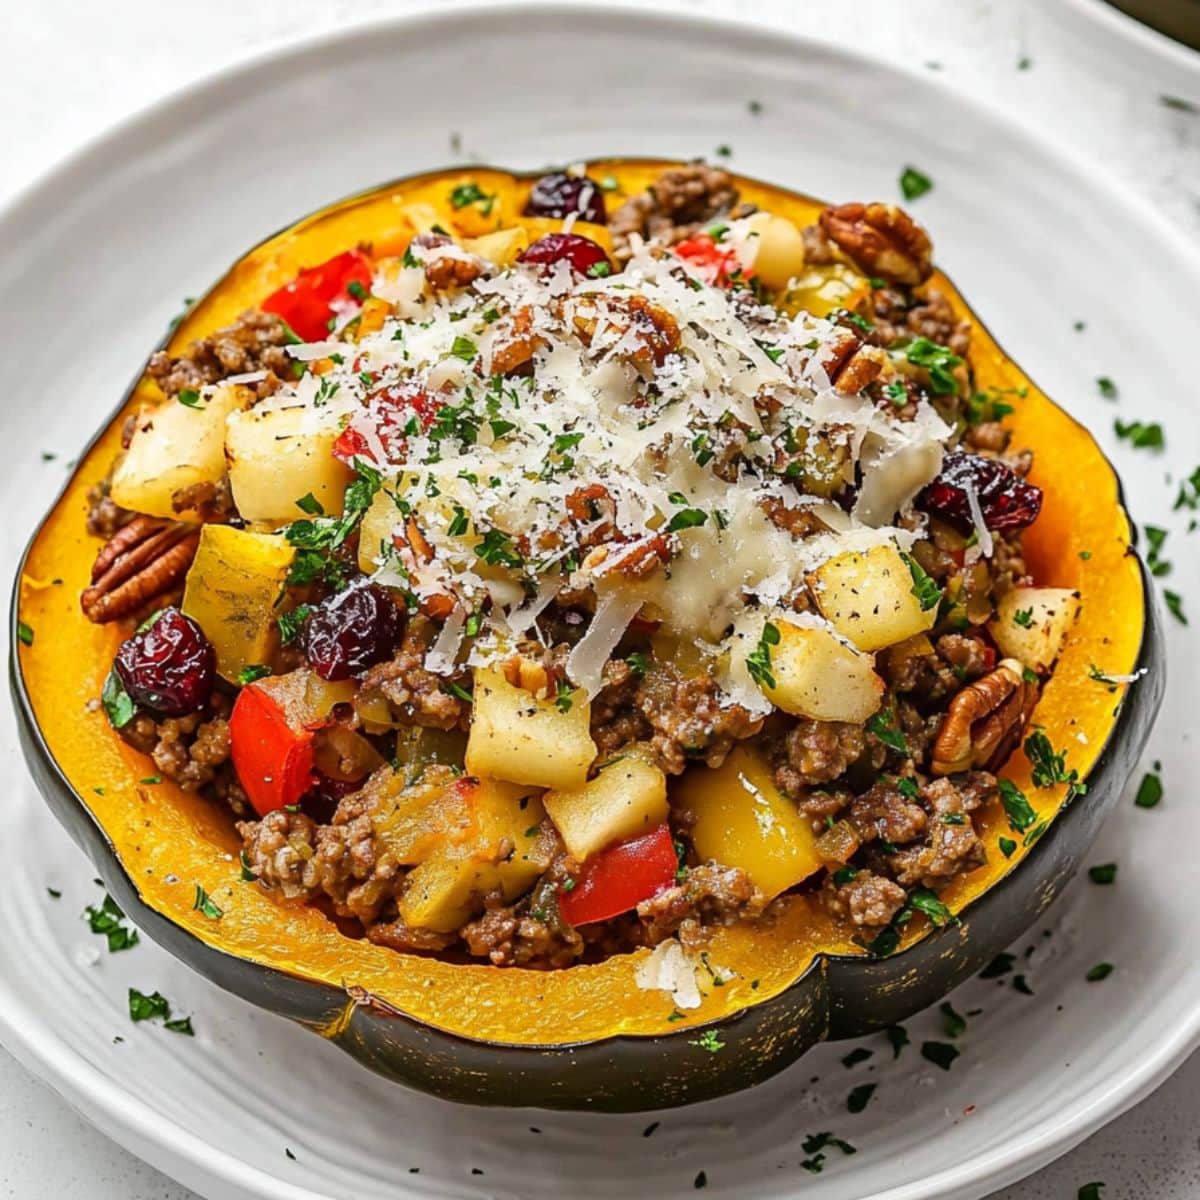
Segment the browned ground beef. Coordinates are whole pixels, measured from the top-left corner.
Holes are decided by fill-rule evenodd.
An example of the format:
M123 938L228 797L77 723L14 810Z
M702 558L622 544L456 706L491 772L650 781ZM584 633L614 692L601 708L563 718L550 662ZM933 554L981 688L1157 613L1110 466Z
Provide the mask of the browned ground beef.
M886 348L903 339L922 337L947 347L960 356L965 356L969 349L971 327L969 321L957 319L946 297L934 287L926 287L917 293L895 286L873 288L869 294L870 310L868 315L875 327L867 337L873 344Z
M776 785L789 796L797 797L810 787L827 783L840 777L867 752L867 734L863 726L844 722L826 722L801 717L782 737L773 740L770 751Z
M630 234L637 234L647 239L656 239L672 244L682 241L719 216L742 213L736 186L727 172L703 163L694 163L666 171L658 178L652 188L631 197L612 215L609 224L613 237L614 257L621 263L630 257Z
M728 924L738 919L759 917L766 907L765 898L743 870L711 862L688 869L684 877L677 885L638 905L637 914L644 927L645 944L653 945L678 932L685 944L699 941L700 927Z
M416 617L409 622L399 649L393 658L370 669L363 677L362 686L364 692L379 692L387 700L399 720L406 724L446 730L466 727L468 719L468 704L446 691L446 681L424 668L425 656L437 630L426 618Z
M904 889L891 880L866 870L858 870L849 881L838 885L830 875L823 883L821 896L826 908L834 916L849 920L856 929L875 929L888 925L905 902L906 894Z
M640 679L623 660L614 660L605 666L605 686L594 702L592 713L592 735L603 757L611 755L631 741L648 741L664 772L680 775L690 761L700 761L712 767L720 765L736 742L758 733L763 723L738 704L722 706L717 681L709 675L683 675L669 664L658 663Z
M86 526L89 534L108 540L133 517L133 513L119 506L111 498L109 492L110 482L108 478L90 487L87 494L88 508Z
M918 846L905 847L887 858L888 865L898 882L907 886L918 884L934 888L954 876L983 864L987 855L968 815L983 802L996 797L996 778L985 772L973 772L960 779L940 778L925 784L920 791L920 798L929 815L924 842Z
M145 712L139 712L120 732L127 742L140 751L151 756L160 774L190 791L196 791L213 783L219 769L229 759L230 743L228 719L230 704L227 698L217 692L213 698L208 712L193 713L183 717L157 719Z
M285 324L277 317L251 309L243 314L233 325L192 343L182 355L174 357L163 351L155 352L147 366L147 375L156 382L166 395L173 396L186 389L197 389L233 376L266 370L268 379L256 385L260 397L270 394L278 384L278 380L291 378L292 361L284 348L290 340Z

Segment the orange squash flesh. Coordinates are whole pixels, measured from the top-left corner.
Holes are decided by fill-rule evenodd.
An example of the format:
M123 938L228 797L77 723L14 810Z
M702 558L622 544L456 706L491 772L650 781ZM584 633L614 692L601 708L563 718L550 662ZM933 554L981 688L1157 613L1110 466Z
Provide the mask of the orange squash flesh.
M777 921L765 927L736 926L714 932L709 957L735 976L679 1020L668 994L637 989L633 974L645 951L551 973L455 963L394 952L342 934L317 908L282 906L259 887L242 882L232 818L226 811L171 784L139 783L153 768L114 734L96 700L118 643L128 630L88 623L78 606L98 544L85 533L86 491L105 476L117 451L124 413L160 395L143 379L85 456L28 550L19 585L17 617L39 633L32 647L19 646L19 672L34 720L58 769L105 835L147 908L233 957L339 990L355 988L428 1026L477 1041L542 1047L629 1035L672 1035L763 1004L795 983L819 954L853 956L864 953L839 933L809 896L792 896ZM1032 479L1046 493L1043 511L1024 541L1030 570L1039 584L1076 588L1083 595L1082 615L1032 718L1086 779L1113 732L1128 687L1111 690L1088 677L1091 664L1118 677L1136 670L1148 622L1143 581L1115 474L1089 434L1022 375L975 319L971 357L979 388L1029 388L1010 419L1016 445L1036 452ZM442 172L384 187L317 213L252 250L184 318L166 345L173 352L233 320L299 271L361 242L394 253L412 236L411 205L430 204L448 230L469 216L478 235L480 217L453 210L448 197L455 185L472 180L497 198L492 225L514 225L533 180L490 170ZM952 882L942 897L957 912L1021 867L1028 847L1005 859L996 841L1012 834L998 805L975 818L988 851L988 864ZM607 196L610 211L672 163L611 160L588 165L592 178L615 178L619 189ZM806 225L822 204L752 180L738 179L743 199ZM1019 751L1003 772L1026 791L1041 820L1058 812L1066 790L1033 788L1027 761ZM198 883L224 911L219 923L192 908ZM963 315L973 315L940 273L933 280ZM920 918L908 928L905 946L929 934ZM336 1037L344 1028L333 1011L326 1031Z

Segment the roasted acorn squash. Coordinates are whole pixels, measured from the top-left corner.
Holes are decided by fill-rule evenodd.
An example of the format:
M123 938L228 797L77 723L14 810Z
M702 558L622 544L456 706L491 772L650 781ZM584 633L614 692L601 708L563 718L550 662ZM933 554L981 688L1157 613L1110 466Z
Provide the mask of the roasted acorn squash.
M381 1074L458 1101L624 1111L657 1108L708 1099L764 1080L822 1039L857 1035L905 1019L976 971L1038 918L1073 873L1138 760L1163 693L1161 636L1115 473L1087 431L1031 384L976 320L972 356L980 388L1029 388L1011 419L1015 444L1035 450L1034 481L1045 491L1045 508L1023 543L1038 582L1079 591L1083 610L1033 716L1087 782L1087 794L1067 801L1065 787L1033 788L1026 756L1017 751L1003 772L1033 796L1041 818L1054 817L1044 835L1006 857L994 848L1009 831L999 813L980 822L990 860L942 893L962 923L937 930L915 918L895 955L876 959L835 933L810 896L792 895L778 921L758 929L744 924L715 931L712 958L735 975L680 1020L666 992L639 990L633 977L646 951L552 972L470 965L404 954L345 936L315 907L284 908L242 879L230 814L172 785L140 786L146 762L115 735L95 703L123 629L85 621L78 604L96 548L84 531L85 493L110 469L126 414L157 391L141 378L93 442L27 550L15 588L12 617L39 632L32 646L13 643L12 681L28 764L55 813L93 860L115 898L144 931L218 985L319 1032ZM508 239L514 254L548 223L518 216L532 180L494 170L440 172L386 185L309 216L251 251L190 311L165 341L171 352L226 324L310 264L364 242L380 253L401 251L414 230L440 222L467 237ZM803 225L815 219L820 202L742 178L742 198ZM620 160L592 163L588 171L632 195L671 163ZM497 198L486 215L449 205L450 189L469 180ZM1138 683L1110 689L1088 677L1093 662L1116 676L1147 669ZM218 921L192 908L199 883L224 911ZM717 1055L704 1048L698 1034L711 1027L725 1045ZM964 315L970 310L940 273L935 280Z

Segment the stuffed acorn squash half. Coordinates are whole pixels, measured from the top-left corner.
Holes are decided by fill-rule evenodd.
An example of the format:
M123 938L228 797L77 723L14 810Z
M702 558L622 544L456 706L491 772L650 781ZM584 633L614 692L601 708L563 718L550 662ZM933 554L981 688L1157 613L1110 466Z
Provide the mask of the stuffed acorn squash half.
M770 1077L818 1041L880 1029L935 1001L1034 923L1067 881L1137 762L1163 691L1163 651L1116 475L1090 436L1019 372L933 264L929 235L902 210L882 203L830 205L701 164L606 160L535 178L486 169L437 172L392 183L314 214L252 249L178 322L84 457L26 551L12 615L38 636L15 650L11 674L29 765L48 800L138 926L218 985L307 1026L385 1076L460 1101L613 1110L651 1109L715 1097Z

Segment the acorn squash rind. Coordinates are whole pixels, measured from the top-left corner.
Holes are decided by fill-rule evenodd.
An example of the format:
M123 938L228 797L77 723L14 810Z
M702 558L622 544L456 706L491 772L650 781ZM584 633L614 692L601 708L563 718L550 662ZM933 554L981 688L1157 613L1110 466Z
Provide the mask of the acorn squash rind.
M49 720L55 748L39 724L34 694L48 704L51 673L37 666L49 639L22 648L15 637L16 621L79 621L70 659L77 671L81 641L94 671L104 671L117 631L85 625L74 600L95 548L84 536L80 501L87 486L106 471L125 404L148 395L141 379L95 440L27 550L13 593L11 677L25 756L52 809L96 864L115 898L146 933L223 987L318 1031L382 1074L459 1101L627 1111L703 1100L756 1082L780 1070L820 1038L850 1036L902 1020L977 970L1037 918L1069 878L1136 764L1163 694L1165 658L1147 575L1135 555L1115 473L1085 430L1033 388L1015 416L1016 441L1039 452L1035 479L1047 488L1047 506L1028 543L1041 582L1080 588L1096 609L1115 593L1116 645L1101 667L1116 674L1149 667L1149 673L1117 698L1084 676L1055 675L1044 700L1057 715L1083 707L1088 744L1071 742L1069 764L1080 765L1091 791L1065 806L1034 846L995 866L982 890L958 880L946 897L963 918L961 927L932 931L914 927L911 944L889 959L869 960L843 941L782 977L765 952L758 982L743 970L719 997L676 1025L666 1025L669 997L625 986L622 997L603 997L592 1029L560 1029L548 998L537 1021L529 1021L532 992L512 969L421 963L444 984L444 970L482 973L463 993L450 1021L433 1005L420 1017L388 1001L386 986L340 985L343 976L325 968L322 980L309 944L268 964L237 941L255 930L190 914L193 879L183 877L175 837L165 837L138 866L135 888L128 863L133 825L144 835L142 805L155 804L155 818L174 817L208 855L189 864L230 915L238 912L239 884L231 867L220 887L219 851L235 849L227 816L167 785L148 790L134 785L145 765L107 730L103 745L78 735L95 725ZM355 242L353 214L398 192L486 176L489 188L505 180L511 206L530 178L482 170L434 173L378 188L316 214L251 251L187 316L168 342L174 348L227 321L300 265L297 254L311 262ZM976 320L974 360L984 383L1006 386L1027 382ZM607 979L602 964L539 977L539 993L552 981L587 997ZM620 161L592 164L594 173L616 173L630 192L638 189L668 163ZM62 587L21 587L26 572L65 558ZM100 690L86 670L58 700L61 716ZM818 203L741 179L751 197L779 196L811 216ZM695 1045L697 1029L715 1020L725 1047L714 1055ZM104 804L89 791L97 772L125 773ZM1104 643L1076 634L1077 658ZM178 902L161 881L169 873L180 877ZM1030 797L1048 815L1051 793L1039 790ZM1023 758L1007 773L1028 788ZM324 941L344 952L344 941L330 925ZM263 266L263 251L282 246L283 256ZM938 283L966 310L957 292L939 275ZM473 1038L460 1031L481 1028L495 1036ZM1085 529L1099 538L1094 546L1079 542ZM487 993L498 977L500 1001ZM811 914L792 908L801 924Z

